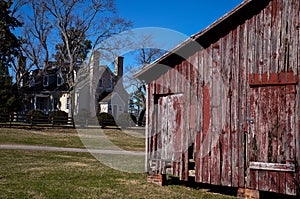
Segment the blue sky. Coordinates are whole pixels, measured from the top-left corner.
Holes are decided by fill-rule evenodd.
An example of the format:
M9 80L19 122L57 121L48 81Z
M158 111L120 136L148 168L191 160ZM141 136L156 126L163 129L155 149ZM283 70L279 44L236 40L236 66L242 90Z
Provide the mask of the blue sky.
M180 32L189 36L194 34L200 31L205 28L228 12L235 7L240 4L243 0L189 0L182 1L166 0L153 0L149 1L139 0L115 0L116 5L120 16L132 21L135 28L148 27L155 27L168 28Z
M115 0L116 8L117 6L119 16L124 18L133 22L133 28L157 27L162 28L166 28L183 34L185 39L178 39L178 42L173 42L173 47L168 49L170 50L188 37L201 31L228 12L244 1L242 0L187 0L183 1L165 0L153 0L149 1L139 0ZM124 66L134 65L134 56L130 55L123 55L125 58ZM168 40L168 35L162 35L161 39ZM156 31L148 33L150 34L157 33Z
M133 28L142 28L151 27L166 28L183 34L188 37L202 30L231 10L242 2L244 0L187 0L183 1L165 0L153 0L149 1L141 0L115 0L115 2L119 16L124 18L133 22ZM175 47L177 44L186 39L186 37L182 40L175 38L180 42L171 41L169 34L165 34L160 38L163 40L173 42ZM135 57L125 57L125 65L131 65ZM153 31L153 33L157 33L157 31Z

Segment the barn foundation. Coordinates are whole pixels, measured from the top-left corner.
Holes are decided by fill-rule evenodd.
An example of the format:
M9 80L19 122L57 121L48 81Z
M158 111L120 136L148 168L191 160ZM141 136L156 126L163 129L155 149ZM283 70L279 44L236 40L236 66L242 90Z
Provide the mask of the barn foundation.
M258 190L247 189L243 188L239 188L238 191L237 197L240 199L260 199L260 195Z
M159 174L155 172L149 172L147 178L147 182L156 184L162 186L166 184L166 174Z

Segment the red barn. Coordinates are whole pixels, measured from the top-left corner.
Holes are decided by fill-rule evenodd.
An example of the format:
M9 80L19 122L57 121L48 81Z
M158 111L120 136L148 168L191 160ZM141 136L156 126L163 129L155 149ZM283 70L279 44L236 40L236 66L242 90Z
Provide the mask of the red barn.
M300 196L300 131L300 87L299 83L300 61L300 0L245 0L243 3L204 30L194 35L177 47L138 73L136 77L144 80L148 83L147 94L147 170L150 174L171 174L179 176L181 180L186 181L193 176L196 182L246 189L279 193Z

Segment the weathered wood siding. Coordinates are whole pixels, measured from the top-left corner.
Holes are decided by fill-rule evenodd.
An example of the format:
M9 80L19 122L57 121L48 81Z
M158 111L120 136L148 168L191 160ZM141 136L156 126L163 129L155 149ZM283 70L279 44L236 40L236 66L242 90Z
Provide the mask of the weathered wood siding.
M300 63L299 0L270 0L266 7L243 23L233 28L225 35L180 63L159 78L148 85L148 135L147 144L149 154L146 158L156 160L155 167L162 172L171 165L171 172L184 180L188 180L190 159L195 159L195 181L205 183L236 187L243 187L292 195L299 194L300 174L299 166L300 154L300 98L299 73Z

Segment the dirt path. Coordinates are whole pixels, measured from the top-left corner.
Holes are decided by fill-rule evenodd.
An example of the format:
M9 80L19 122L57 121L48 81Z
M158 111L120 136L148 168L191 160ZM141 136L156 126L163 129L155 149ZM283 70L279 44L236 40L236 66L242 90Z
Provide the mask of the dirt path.
M89 153L110 154L130 155L134 155L143 156L145 155L145 152L130 151L120 150L107 150L95 149L91 149L71 148L58 147L42 146L37 146L27 145L7 144L0 144L0 149L5 149L22 150L26 150L43 151L47 151L66 152L70 152Z

